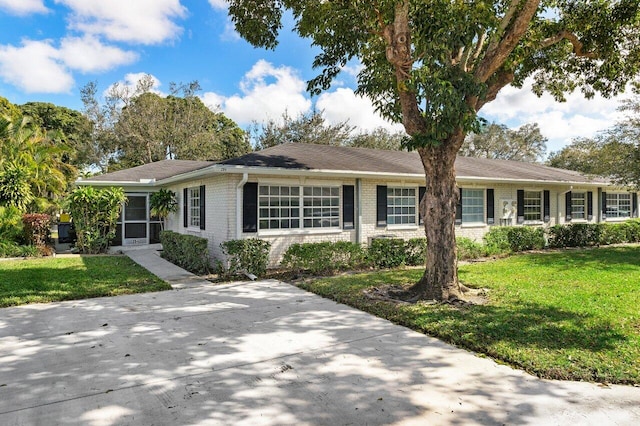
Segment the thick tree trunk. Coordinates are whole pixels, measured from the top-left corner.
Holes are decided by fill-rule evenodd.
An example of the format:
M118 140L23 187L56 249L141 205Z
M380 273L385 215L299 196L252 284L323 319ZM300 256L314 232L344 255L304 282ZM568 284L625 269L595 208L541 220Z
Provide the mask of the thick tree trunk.
M460 132L437 146L427 147L418 149L426 175L426 191L420 206L424 219L425 232L428 243L426 259L426 269L421 280L410 289L411 294L422 299L449 300L460 299L462 295L457 274L457 251L455 239L455 214L459 193L455 178L455 158L464 135Z

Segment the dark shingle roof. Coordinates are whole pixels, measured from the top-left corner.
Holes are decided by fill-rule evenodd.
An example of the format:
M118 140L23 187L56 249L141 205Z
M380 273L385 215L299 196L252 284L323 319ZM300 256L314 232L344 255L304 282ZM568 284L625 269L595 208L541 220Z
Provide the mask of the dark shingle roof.
M83 179L83 181L97 181L120 182L138 182L142 179L151 179L160 180L207 167L216 163L207 161L173 160L163 160L156 162L147 164L131 168Z
M290 169L368 172L392 174L424 174L422 164L417 152L387 151L362 148L338 147L334 146L289 143L276 146L222 162L221 165L231 165ZM544 166L537 164L505 160L498 160L464 157L458 157L455 164L457 178L480 178L505 180L532 180L562 182L585 182L604 181L587 177L578 172Z

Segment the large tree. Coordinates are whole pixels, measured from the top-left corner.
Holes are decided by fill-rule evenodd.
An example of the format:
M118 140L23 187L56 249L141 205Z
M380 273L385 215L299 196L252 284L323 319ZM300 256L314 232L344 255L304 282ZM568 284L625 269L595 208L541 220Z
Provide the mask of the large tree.
M541 133L537 123L526 124L516 129L510 129L504 125L493 123L483 128L477 133L470 133L465 139L460 150L461 155L469 157L509 160L528 162L537 162L542 160L546 152L546 143L547 139Z
M94 130L92 136L93 146L103 154L101 164L104 171L136 166L168 158L192 160L217 160L230 158L247 153L251 150L247 135L231 120L219 112L210 111L196 95L199 88L197 81L186 85L171 84L170 95L164 96L153 92L154 80L149 76L145 76L137 84L135 88L118 84L112 85L102 105L97 99L96 83L90 83L82 89L85 113L94 124Z
M457 196L454 165L456 156L468 131L478 131L477 112L486 104L494 100L501 89L510 84L521 86L526 78L533 77L535 93L549 92L561 101L566 93L579 87L589 96L597 92L610 96L624 89L627 82L638 74L640 53L640 24L638 0L389 0L355 1L281 0L229 0L229 12L238 32L253 45L274 49L285 11L291 11L295 20L295 30L321 50L312 65L321 69L320 75L308 82L310 91L315 94L330 87L332 81L349 61L357 57L361 63L357 93L368 96L383 115L402 124L410 137L406 146L419 152L426 178L426 194L421 203L429 246L424 276L411 290L421 298L452 299L462 297L457 272L454 219Z
M626 112L625 117L614 126L602 132L593 138L582 138L576 139L569 145L550 155L547 164L553 167L558 167L582 172L587 174L603 176L613 180L621 185L640 188L640 95L635 96L623 102L619 109Z

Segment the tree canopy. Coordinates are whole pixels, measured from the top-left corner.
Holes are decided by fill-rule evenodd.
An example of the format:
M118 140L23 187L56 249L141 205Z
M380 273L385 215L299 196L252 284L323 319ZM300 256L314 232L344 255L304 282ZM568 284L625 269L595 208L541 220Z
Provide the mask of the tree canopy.
M234 122L219 112L212 112L195 94L200 89L196 81L187 85L171 85L171 95L163 96L152 91L153 83L148 75L139 81L135 89L118 85L113 85L103 104L98 101L95 82L88 84L81 91L86 114L93 124L92 143L101 153L103 169L112 170L140 165L168 158L194 160L217 160L230 158L247 153L251 150L248 137Z
M349 125L347 121L331 124L326 121L321 111L314 111L307 113L302 113L293 119L287 113L283 114L280 120L269 120L261 125L254 125L256 149L263 149L285 143L306 143L371 148L393 150L400 150L404 135L399 133L393 133L383 128L378 128L372 131L363 131L357 132L354 126Z
M547 164L553 167L558 167L582 172L586 174L603 176L611 179L621 185L640 188L640 95L636 96L623 102L619 109L626 112L626 117L614 126L602 132L593 138L582 138L576 139L569 145L550 155Z
M546 146L547 138L542 135L537 123L526 124L515 130L511 129L504 125L493 123L481 129L478 133L471 133L465 138L460 151L461 155L469 157L510 160L528 162L535 162L542 161L546 153Z
M419 152L424 168L426 191L420 206L425 215L425 232L431 248L427 252L425 275L409 292L420 298L454 299L462 296L457 276L454 220L458 194L454 170L455 158L468 131L479 131L477 112L486 104L494 100L501 89L510 84L521 86L528 77L533 79L535 93L549 92L559 100L578 87L589 97L597 91L608 97L623 90L628 81L636 77L640 69L640 6L638 0L430 0L327 1L307 0L229 0L229 12L238 32L254 46L275 48L285 12L290 10L295 22L294 30L321 50L313 62L320 74L309 82L308 88L313 94L328 89L333 80L351 60L358 60L362 66L358 76L358 93L369 97L384 116L404 125L409 137L404 145Z

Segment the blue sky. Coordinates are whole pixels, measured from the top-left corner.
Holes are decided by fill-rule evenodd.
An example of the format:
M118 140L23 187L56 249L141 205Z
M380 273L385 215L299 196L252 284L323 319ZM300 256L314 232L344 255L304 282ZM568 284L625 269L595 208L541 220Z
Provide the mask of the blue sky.
M354 95L357 62L346 67L330 90L312 99L306 92L306 81L315 76L311 64L316 53L310 46L310 42L299 38L286 29L282 33L279 46L273 51L253 48L238 36L228 18L224 0L0 0L0 95L17 104L33 101L49 102L81 110L80 88L90 81L96 81L102 93L114 83L133 84L144 74L151 74L156 82L155 90L166 94L170 82L186 83L197 79L203 89L199 94L208 106L222 111L245 129L254 122L280 118L285 111L292 117L315 108L323 112L327 121L335 123L346 120L358 129L369 130L381 126L396 130L402 127L387 122L376 114L369 101ZM619 100L598 98L588 101L579 94L570 95L566 103L558 104L549 97L537 98L525 85L524 89L505 88L496 100L480 112L485 118L514 127L537 121L548 140L549 151L558 150L575 137L588 137L612 125L619 116L616 110Z

